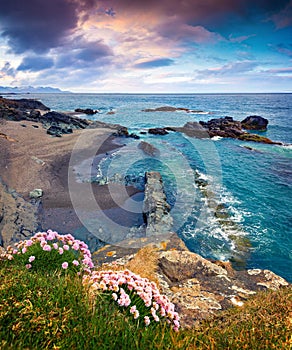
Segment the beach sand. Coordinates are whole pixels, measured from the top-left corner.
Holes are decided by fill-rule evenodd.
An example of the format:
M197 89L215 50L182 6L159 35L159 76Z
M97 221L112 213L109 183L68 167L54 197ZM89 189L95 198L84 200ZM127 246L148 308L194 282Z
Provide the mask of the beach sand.
M68 174L73 171L69 164L74 165L87 159L93 154L97 155L112 151L120 147L112 135L113 129L105 127L81 130L75 130L73 134L64 135L60 138L48 136L41 124L26 121L16 122L8 121L0 126L0 176L3 182L9 189L13 189L28 202L34 202L29 197L29 192L38 188L42 189L43 193L37 214L40 228L44 230L51 228L62 233L72 233L76 230L82 229L82 225L77 217L71 201L68 185ZM117 208L118 204L112 199L112 191L120 204L131 196L138 192L134 187L127 187L126 192L123 185L115 184L109 190L107 185L101 186L92 184L91 188L100 210ZM86 211L87 201L86 195L82 198L83 191L88 184L75 182L74 189L80 193L81 199L80 203ZM74 159L70 162L71 154L74 149ZM81 136L85 142L78 142ZM3 236L4 243L9 239Z

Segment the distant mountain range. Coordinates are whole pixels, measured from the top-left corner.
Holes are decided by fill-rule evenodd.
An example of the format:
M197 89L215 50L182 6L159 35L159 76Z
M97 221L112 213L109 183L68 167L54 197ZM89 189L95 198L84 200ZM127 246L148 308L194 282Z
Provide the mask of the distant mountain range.
M13 94L40 93L70 93L70 91L64 91L57 88L47 87L34 87L30 86L18 87L14 87L0 86L0 95L3 94Z

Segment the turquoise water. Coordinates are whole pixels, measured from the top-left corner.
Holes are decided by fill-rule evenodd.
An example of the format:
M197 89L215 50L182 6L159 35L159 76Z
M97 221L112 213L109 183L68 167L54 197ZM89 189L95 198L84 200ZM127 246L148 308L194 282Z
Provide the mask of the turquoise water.
M287 144L292 144L292 94L204 94L182 95L78 94L45 95L29 95L37 98L54 110L72 111L76 108L92 108L101 111L92 118L102 121L124 125L160 150L160 155L154 159L147 156L138 148L139 140L125 139L126 146L102 161L100 171L109 176L119 173L138 176L143 174L146 170L158 170L162 172L168 199L171 205L175 228L191 250L209 258L234 259L240 258L245 267L270 269L292 282L292 208L291 204L292 186L292 147ZM203 140L191 139L179 133L174 133L164 136L143 135L138 133L150 127L181 126L188 122L228 116L241 120L250 115L261 115L269 120L268 131L260 134L273 140L284 142L287 146L268 145L248 143L230 139ZM204 113L166 112L141 112L146 108L154 108L166 105L204 111ZM214 213L214 208L218 205L222 206L227 214L222 223ZM196 182L197 178L205 180L207 185L203 191ZM252 151L243 146L253 147ZM107 115L112 110L115 114Z

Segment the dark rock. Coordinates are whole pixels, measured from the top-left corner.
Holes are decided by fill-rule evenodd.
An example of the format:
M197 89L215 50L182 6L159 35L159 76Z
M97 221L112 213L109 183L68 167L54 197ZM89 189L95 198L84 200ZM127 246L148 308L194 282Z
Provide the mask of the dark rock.
M160 151L155 147L149 143L144 141L141 141L138 146L138 148L142 150L144 153L153 157L156 157L160 155Z
M152 171L153 172L146 172L145 177L146 184L145 187L145 196L143 204L143 214L144 220L146 224L146 236L149 236L157 234L162 234L170 232L173 224L173 220L169 213L171 208L169 204L167 203L162 180L160 173Z
M58 126L50 126L47 130L47 134L52 135L50 136L61 137L62 135L62 128Z
M167 130L164 129L166 128L150 128L148 131L149 134L160 135L165 135L169 134Z
M260 116L250 116L241 121L241 124L244 129L251 130L257 130L264 131L267 129L268 121L268 120Z
M116 130L112 135L116 137L123 137L130 138L139 139L141 138L137 135L133 133L130 134L127 128L122 126L118 126Z
M174 112L178 109L177 108L169 106L162 106L164 107L160 107L153 109L145 109L141 111L146 112L158 112L156 111L161 112Z
M89 115L93 115L99 112L97 110L89 109L90 108L84 109L79 108L75 109L75 112L80 113L81 113Z
M164 106L160 107L152 109L145 109L141 111L146 112L170 112L183 111L189 113L201 113L204 111L200 110L192 110L187 108L177 107L167 106Z

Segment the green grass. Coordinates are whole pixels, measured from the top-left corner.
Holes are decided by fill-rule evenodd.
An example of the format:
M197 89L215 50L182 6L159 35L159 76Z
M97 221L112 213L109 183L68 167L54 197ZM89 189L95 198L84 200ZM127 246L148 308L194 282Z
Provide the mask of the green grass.
M243 308L232 309L221 313L215 318L202 322L199 328L175 332L166 325L154 324L146 328L130 317L107 298L100 296L93 300L90 299L78 276L54 273L49 274L30 271L9 262L0 261L0 349L30 349L128 349L251 349L292 349L292 290L291 286L276 292L261 293L248 302Z

